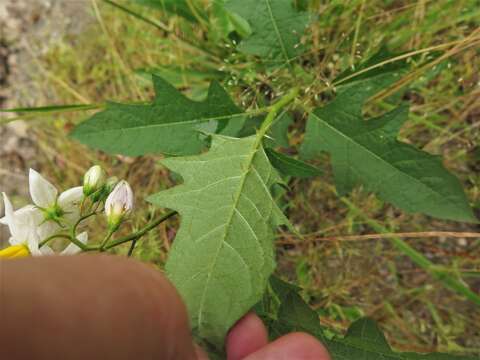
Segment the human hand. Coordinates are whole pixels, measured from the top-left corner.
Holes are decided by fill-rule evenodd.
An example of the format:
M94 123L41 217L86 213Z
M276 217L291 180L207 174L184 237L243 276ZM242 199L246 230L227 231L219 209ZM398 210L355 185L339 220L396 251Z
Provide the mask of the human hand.
M11 360L22 359L60 359L64 360L89 359L115 360L130 359L166 359L207 360L206 354L194 346L189 330L186 310L176 290L159 271L133 260L118 257L91 255L93 256L48 257L0 262L0 357ZM266 328L255 314L248 314L235 325L227 336L226 347L228 360L267 360L272 359L307 360L330 360L326 350L315 338L303 333L292 333L268 344Z

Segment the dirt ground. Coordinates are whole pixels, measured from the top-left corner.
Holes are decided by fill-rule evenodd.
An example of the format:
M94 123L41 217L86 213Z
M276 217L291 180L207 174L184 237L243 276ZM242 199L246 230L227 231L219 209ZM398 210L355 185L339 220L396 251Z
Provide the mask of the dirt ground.
M93 19L88 12L90 0L0 0L0 108L9 108L22 106L38 106L39 93L45 98L45 89L39 88L40 84L32 81L32 75L37 74L39 70L34 58L48 50L51 45L60 40L67 34L74 34L79 32ZM27 179L28 169L37 165L35 140L29 129L28 124L24 121L16 121L0 126L0 192L8 193L18 205L28 200L28 183ZM7 227L1 226L0 231L0 243L6 239L8 235ZM1 113L0 119L4 120L18 115ZM0 202L0 216L3 216L3 202ZM52 102L56 99L52 93Z

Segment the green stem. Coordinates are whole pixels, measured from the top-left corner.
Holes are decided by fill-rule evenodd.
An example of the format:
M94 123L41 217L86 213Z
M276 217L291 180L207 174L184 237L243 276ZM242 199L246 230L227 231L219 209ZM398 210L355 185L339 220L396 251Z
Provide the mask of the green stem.
M137 244L138 239L134 239L132 242L127 255L129 257L131 257L135 248L136 242Z
M86 200L87 200L87 197L83 196L82 200L80 204L80 215L82 216Z
M74 236L72 236L71 238L70 236L70 241L80 248L82 251L86 251L90 248L88 246L84 244L80 241Z
M76 231L81 222L92 216L96 215L97 214L95 211L80 217L74 225L71 232L72 232L72 237L76 237Z
M480 306L480 296L474 292L464 283L460 280L448 274L449 273L440 269L423 255L400 238L395 237L389 239L397 249L407 256L416 264L442 283L446 287L455 292L462 295L469 300ZM341 201L347 205L351 210L364 219L373 229L379 233L389 233L390 231L374 220L367 216L349 200L342 197Z
M106 244L110 239L114 232L110 230L107 235L103 240L100 246L100 250L102 253L105 249L105 246Z
M273 124L276 118L279 111L295 99L299 92L299 87L294 87L284 96L278 101L269 107L269 111L259 131L258 138L261 140Z
M90 217L97 214L95 213L97 212L92 212L79 218L72 228L71 232L70 241L76 245L83 251L88 251L89 247L88 246L84 244L76 238L76 233L77 229L81 222Z
M142 229L134 233L129 235L105 244L103 248L105 250L107 250L122 244L130 241L137 240L154 228L171 217L172 217L178 213L176 211L172 211L155 220Z
M48 237L43 240L39 243L39 248L43 247L45 245L50 241L56 238L60 238L71 239L71 236L66 234L55 234L53 235Z

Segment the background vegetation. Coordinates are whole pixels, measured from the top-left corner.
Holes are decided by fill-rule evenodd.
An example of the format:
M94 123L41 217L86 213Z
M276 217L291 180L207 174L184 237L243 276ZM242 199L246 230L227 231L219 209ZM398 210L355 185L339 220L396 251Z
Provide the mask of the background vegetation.
M305 299L317 309L321 322L337 330L347 329L349 323L363 315L377 319L394 347L400 350L455 352L480 354L480 309L444 287L427 272L420 269L390 244L388 235L376 235L379 226L401 237L445 271L463 276L475 292L480 292L480 226L437 220L421 215L408 215L383 203L360 188L342 200L336 196L329 164L326 157L316 164L322 169L323 175L312 180L293 180L284 198L284 206L289 217L306 238L300 240L290 233L280 233L277 241L279 269L278 274L299 284L304 290ZM409 120L402 129L401 138L429 152L442 155L447 168L459 177L478 216L480 212L480 5L477 0L399 1L389 0L298 1L297 6L305 6L318 15L303 38L309 50L301 59L297 80L303 89L306 107L328 101L335 92L330 83L340 72L368 58L384 45L396 53L411 53L411 70L401 81L409 87L393 102L406 101L411 105ZM34 79L45 91L35 99L35 106L55 104L101 104L108 100L135 102L149 100L152 94L150 73L161 75L195 100L202 98L210 80L217 79L234 95L237 103L250 108L259 106L292 87L293 80L287 71L262 69L256 60L233 52L237 38L225 39L226 26L220 9L221 1L198 1L210 16L210 20L204 18L186 19L164 9L146 8L131 1L120 2L137 16L104 1L85 1L96 21L80 34L66 37L37 58ZM113 157L87 149L66 137L73 125L87 117L88 111L23 115L31 124L37 142L40 170L58 184L75 186L84 172L92 163L100 163L114 175L129 180L138 198L136 213L129 226L139 226L156 211L143 200L147 195L172 186L176 180L158 162L158 157ZM162 267L178 224L173 219L142 239L133 256ZM300 144L305 119L298 115L290 126L283 151L293 155L292 146ZM393 100L385 95L370 102L365 110L370 116L391 109ZM101 229L104 224L95 223L91 230Z

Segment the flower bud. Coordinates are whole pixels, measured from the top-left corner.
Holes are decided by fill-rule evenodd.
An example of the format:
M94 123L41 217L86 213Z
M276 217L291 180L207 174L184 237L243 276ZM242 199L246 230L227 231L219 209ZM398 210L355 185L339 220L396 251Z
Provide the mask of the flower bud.
M109 178L108 179L105 184L104 190L107 195L108 196L114 189L119 182L118 178L114 176Z
M134 199L132 190L129 184L125 181L121 180L115 187L109 195L106 200L105 205L105 211L107 218L108 226L110 231L116 231L125 217L129 215L133 208Z
M105 182L106 175L104 170L98 165L94 165L84 174L83 188L83 192L85 196L89 196L97 191L101 189Z
M91 199L93 203L106 200L109 195L113 190L119 181L117 177L111 177L107 179L107 180L100 190L97 191L91 195Z

